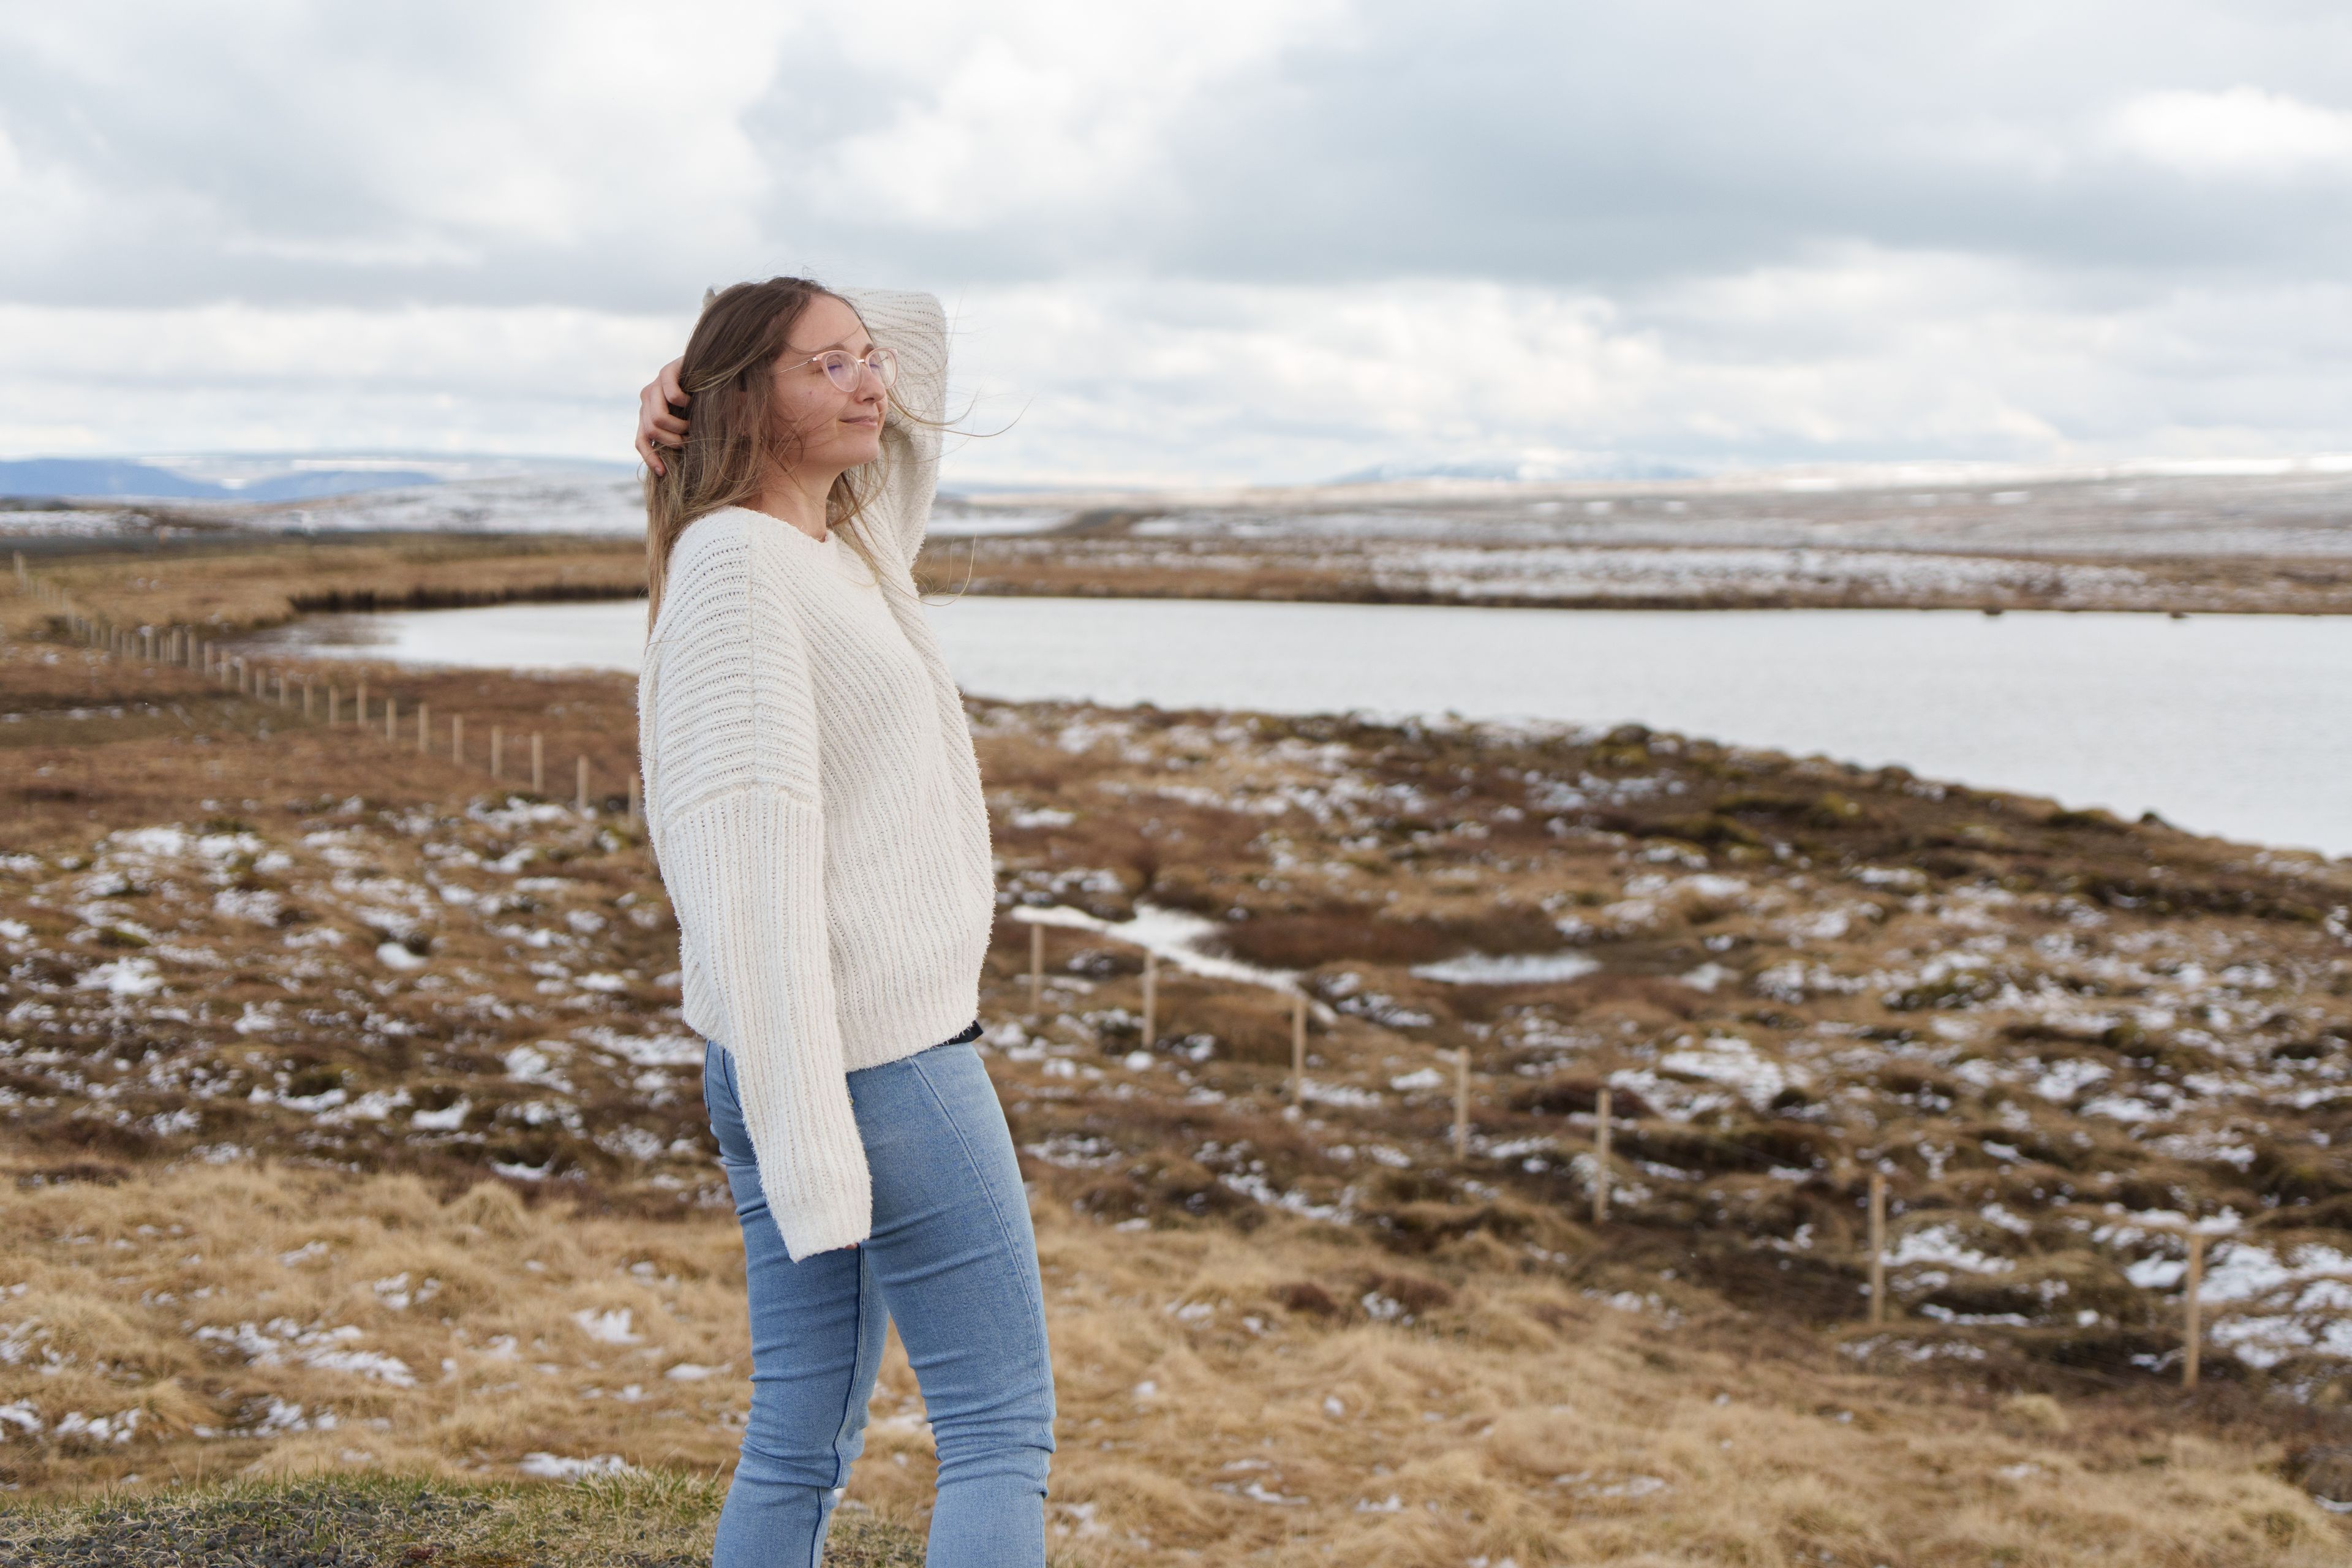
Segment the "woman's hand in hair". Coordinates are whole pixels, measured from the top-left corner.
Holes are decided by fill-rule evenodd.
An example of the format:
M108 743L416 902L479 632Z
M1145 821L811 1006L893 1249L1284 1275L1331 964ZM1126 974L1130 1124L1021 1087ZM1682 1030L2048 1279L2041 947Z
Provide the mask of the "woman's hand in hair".
M677 380L683 359L675 359L661 368L655 379L640 391L641 412L635 447L656 476L666 472L656 444L677 447L684 446L688 428L686 419L672 409L686 405L689 399Z

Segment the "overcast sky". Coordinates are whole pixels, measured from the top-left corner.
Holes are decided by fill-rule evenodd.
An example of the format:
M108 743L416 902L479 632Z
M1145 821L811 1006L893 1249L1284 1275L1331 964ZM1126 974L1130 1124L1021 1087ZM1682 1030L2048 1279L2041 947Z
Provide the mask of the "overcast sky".
M1189 0L1182 5L903 0L859 5L409 0L401 5L0 3L0 455L362 448L627 456L636 386L681 346L705 286L782 272L937 291L954 320L955 407L1002 435L957 446L949 481L1316 479L1372 467L1505 462L1551 469L1921 458L2061 460L2352 451L2352 7L2312 0L1992 0L1941 8L1832 0Z

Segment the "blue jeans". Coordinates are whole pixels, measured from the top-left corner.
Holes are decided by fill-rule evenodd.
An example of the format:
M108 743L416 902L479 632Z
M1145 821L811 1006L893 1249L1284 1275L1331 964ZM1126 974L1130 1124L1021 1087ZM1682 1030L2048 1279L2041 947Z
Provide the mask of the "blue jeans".
M706 1040L704 1098L744 1237L753 1369L751 1410L717 1532L713 1568L819 1568L829 1522L862 1441L889 1321L895 1320L921 1390L939 1465L926 1561L933 1568L1041 1568L1045 1562L1044 1508L1056 1408L1034 1237L1010 1131L987 1071L971 1044L977 1023L951 1040L846 1076L871 1176L874 1225L866 1241L792 1261L766 1204L739 1101L736 1065L722 1045Z

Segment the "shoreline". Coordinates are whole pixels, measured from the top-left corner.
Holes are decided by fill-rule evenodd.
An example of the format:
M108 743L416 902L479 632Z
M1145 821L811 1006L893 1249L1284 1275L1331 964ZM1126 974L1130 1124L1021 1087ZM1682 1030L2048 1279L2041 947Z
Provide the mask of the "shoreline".
M1730 610L1925 610L2098 612L2181 616L2221 614L2322 616L2352 614L2352 561L2299 557L2151 557L2126 563L2101 557L1813 548L1732 550L1719 545L1542 546L1543 570L1612 576L1607 587L1549 592L1530 588L1510 546L1383 546L1349 551L1156 542L1129 538L968 535L930 539L916 564L925 592L993 597L1143 598L1240 602L1416 605L1466 608L1703 612ZM26 568L127 624L194 624L228 635L278 627L304 614L612 600L645 596L643 541L546 533L429 532L342 534L226 533L189 539L17 538ZM0 596L0 636L27 637L46 623L33 603ZM1964 560L1993 575L1974 584L1901 583L1899 576ZM1820 582L1760 585L1741 578L1788 571L1791 558ZM1695 563L1722 580L1697 585L1669 581Z

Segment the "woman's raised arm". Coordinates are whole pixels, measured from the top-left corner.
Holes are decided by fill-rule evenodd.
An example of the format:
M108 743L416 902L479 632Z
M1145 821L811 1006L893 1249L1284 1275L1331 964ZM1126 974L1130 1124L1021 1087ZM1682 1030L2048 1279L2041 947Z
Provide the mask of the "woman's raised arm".
M911 565L924 538L935 493L944 418L948 352L945 313L939 299L928 292L876 289L846 289L837 291L856 310L877 343L890 348L898 359L899 374L884 426L887 483L874 508L900 559ZM902 418L900 405L917 419Z

